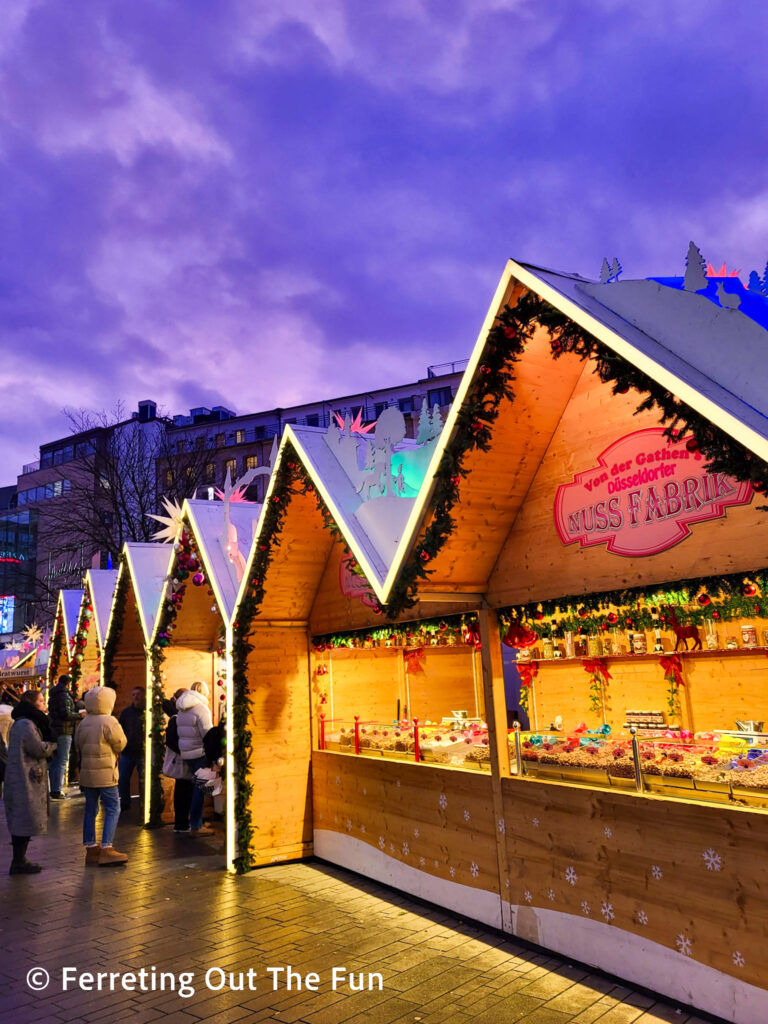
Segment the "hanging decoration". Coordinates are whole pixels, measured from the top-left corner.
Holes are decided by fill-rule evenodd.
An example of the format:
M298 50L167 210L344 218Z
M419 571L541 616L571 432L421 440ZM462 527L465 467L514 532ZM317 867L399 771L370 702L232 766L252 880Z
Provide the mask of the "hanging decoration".
M582 664L590 678L588 698L592 711L599 717L603 717L608 707L608 683L612 677L602 659L596 658L592 659L583 659Z
M499 611L502 637L524 635L517 631L523 630L536 635L536 639L555 638L571 631L578 635L597 635L603 633L613 625L640 630L653 630L664 624L672 628L670 611L674 612L678 626L702 626L709 620L726 621L755 617L768 618L768 569L726 575L692 578L671 582L583 595L570 595L542 602L507 607ZM706 602L698 600L701 594L706 594Z
M680 706L679 687L684 686L681 660L678 654L674 653L659 658L659 663L664 671L664 677L668 684L667 697L667 704L671 715L680 716Z
M465 637L476 627L477 617L472 613L468 614L406 622L369 629L319 635L312 638L313 647L319 652L335 648L374 647L409 647L452 646L465 642ZM479 625L476 633L479 640Z
M71 692L76 696L81 696L79 686L82 675L84 655L87 644L93 616L93 607L87 583L84 588L82 600L75 631L72 639L71 656L69 670L71 681Z
M411 675L424 672L424 649L420 647L415 648L408 648L403 650L403 658L406 672Z
M121 638L124 624L126 602L129 580L129 574L127 561L122 551L119 557L117 582L112 605L109 628L102 653L104 669L103 676L106 685L116 690L113 674L114 655Z
M163 497L161 501L167 515L159 515L151 513L146 514L161 524L162 528L153 534L152 540L169 543L174 542L182 522L182 505L176 500Z
M520 677L521 683L520 696L519 701L521 709L527 714L529 709L531 690L535 679L538 674L538 665L534 662L518 662L516 666Z

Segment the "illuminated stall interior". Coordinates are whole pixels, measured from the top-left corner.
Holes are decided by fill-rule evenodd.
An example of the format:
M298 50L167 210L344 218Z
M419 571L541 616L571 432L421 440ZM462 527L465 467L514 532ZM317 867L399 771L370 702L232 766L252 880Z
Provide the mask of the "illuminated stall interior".
M85 575L81 601L72 642L71 675L74 689L81 693L100 683L101 676L101 659L105 636L109 621L117 577L117 570L108 569L104 570L88 569Z
M72 649L72 640L74 636L82 603L83 591L79 589L59 590L51 635L51 651L48 663L47 678L49 685L54 684L62 674L69 674Z
M180 689L188 689L198 680L208 686L211 715L215 725L222 719L225 708L227 681L227 630L261 506L247 501L190 501L184 503L153 633L151 659L155 668L152 691L153 720L158 730L162 728L161 702ZM166 788L165 813L170 813L167 806L168 784ZM155 754L162 760L160 747Z

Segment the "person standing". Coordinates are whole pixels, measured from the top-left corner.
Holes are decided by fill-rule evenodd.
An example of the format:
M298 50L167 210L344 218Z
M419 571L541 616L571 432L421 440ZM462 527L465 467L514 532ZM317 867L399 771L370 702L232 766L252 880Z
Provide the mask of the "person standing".
M85 808L83 824L83 842L86 849L86 865L97 864L102 866L125 863L128 859L127 855L114 850L113 842L120 814L120 805L118 791L118 758L126 743L126 737L120 724L112 714L116 697L115 689L98 686L90 689L84 696L86 715L78 727L75 737L75 745L80 755L80 783L85 795ZM104 815L101 845L96 843L96 818L100 802Z
M8 760L5 779L4 796L7 825L12 838L13 856L9 874L36 874L42 870L41 866L30 862L25 855L32 835L44 834L47 830L48 808L47 761L57 751L41 691L35 689L24 692L11 713L12 723L8 740Z
M62 787L70 755L75 727L81 716L76 710L74 700L70 691L71 677L65 674L60 676L50 693L48 705L48 713L57 748L49 769L50 787L50 795L52 799L59 800L67 799Z
M8 757L8 741L10 729L13 723L11 716L13 709L13 705L4 702L0 696L0 796L2 795L2 791Z
M134 770L137 770L140 788L143 779L145 748L145 689L137 685L131 692L131 703L120 713L118 721L125 734L127 743L119 758L119 792L121 813L128 813L131 808L131 783Z
M176 701L176 720L179 748L183 760L187 763L193 777L196 769L210 765L204 749L204 738L212 726L212 717L208 702L209 692L207 684L201 681L193 682L191 689L180 694ZM175 806L176 832L185 833L195 836L208 836L214 834L214 830L203 824L204 791L192 783L188 806ZM186 792L185 786L181 792Z

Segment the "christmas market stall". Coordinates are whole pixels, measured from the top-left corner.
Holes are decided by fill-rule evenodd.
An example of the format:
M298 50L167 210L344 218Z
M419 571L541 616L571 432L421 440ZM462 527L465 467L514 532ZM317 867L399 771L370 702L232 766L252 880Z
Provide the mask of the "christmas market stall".
M72 641L72 652L70 672L73 691L79 694L99 683L101 676L101 657L110 616L117 577L117 570L88 569L83 580L82 597Z
M317 822L311 803L312 747L341 752L375 760L386 775L428 762L467 769L467 778L455 782L472 800L488 788L490 767L477 616L473 609L456 616L454 594L430 604L428 616L417 603L394 624L382 618L380 603L392 562L405 548L428 466L436 456L442 426L439 410L423 406L416 438L406 439L403 417L398 408L385 409L374 426L346 423L325 429L295 426L286 429L233 621L232 757L229 762L235 800L230 819L228 861L236 870L312 854ZM347 767L354 779L357 764ZM478 787L473 780L486 771Z
M81 589L59 590L54 618L51 630L51 647L47 670L47 680L49 685L54 685L61 674L70 674L73 649L73 642L82 603L83 593Z
M102 683L117 690L116 707L120 709L129 703L131 690L137 686L144 686L148 691L152 688L147 652L166 580L172 549L167 544L128 542L124 547L120 559L102 655Z
M251 477L247 475L233 484L228 481L220 501L187 500L181 508L171 508L167 517L161 518L167 525L157 536L170 542L170 560L149 647L149 670L152 685L148 690L148 725L150 741L147 745L148 804L144 813L152 824L173 813L167 806L170 787L161 777L164 748L165 717L162 703L180 689L189 689L196 680L205 683L208 689L213 724L223 721L228 680L228 660L232 614L261 506L243 499Z
M622 281L618 264L605 264L600 282L509 262L400 542L391 554L383 585L345 536L375 598L365 621L320 584L308 617L315 644L310 677L315 730L312 760L313 853L738 1024L756 1024L768 1016L768 969L761 954L768 909L762 866L768 834L768 532L765 528L768 485L767 297L745 288L737 277L709 273L693 245L683 277ZM477 622L489 774L424 759L411 763L367 755L359 723L351 746L321 733L319 703L336 671L336 647L350 630L359 630L354 653L381 656L376 639L410 618L448 623L448 599L454 615ZM259 536L268 558L256 571L255 606L270 599L270 563L285 559L286 521ZM369 666L361 664L355 680L361 699L371 690ZM273 482L283 503L288 469L281 466ZM527 729L507 728L516 716Z

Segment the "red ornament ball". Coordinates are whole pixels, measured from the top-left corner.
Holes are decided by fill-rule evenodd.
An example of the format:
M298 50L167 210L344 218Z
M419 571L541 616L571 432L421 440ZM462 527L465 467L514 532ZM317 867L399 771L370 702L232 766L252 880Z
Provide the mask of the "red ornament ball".
M718 620L721 618L720 613L717 609L712 612L712 618L716 620Z
M544 618L544 613L541 611L536 611L534 617L537 621L542 621Z
M690 438L686 443L686 448L688 452L695 453L699 451L699 445L695 438Z
M705 607L711 603L711 599L708 593L704 592L698 596L697 601L701 607Z
M623 395L628 393L630 389L629 384L624 384L622 385L617 385L614 389L614 393L618 395Z
M618 615L613 612L609 612L606 618L607 623L613 625L618 621Z
M420 559L424 562L428 562L432 556L425 549L420 552Z
M742 594L746 597L753 597L757 592L757 588L754 584L750 583L745 583L742 588Z
M584 618L588 617L589 613L588 609L582 605L577 611L578 617Z

